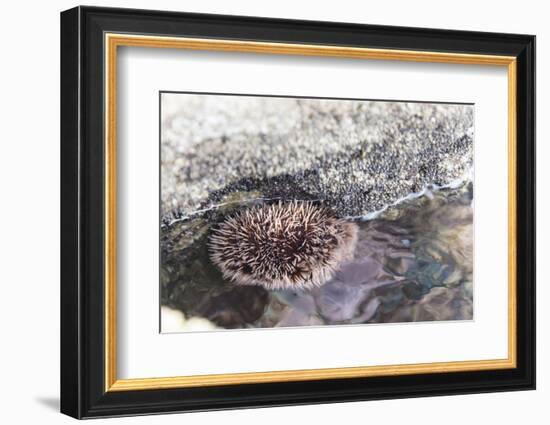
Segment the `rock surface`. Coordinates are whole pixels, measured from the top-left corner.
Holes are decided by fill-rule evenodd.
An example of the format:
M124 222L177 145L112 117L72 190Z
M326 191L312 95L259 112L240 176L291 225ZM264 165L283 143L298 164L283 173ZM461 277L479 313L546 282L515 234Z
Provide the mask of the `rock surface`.
M179 217L187 217L225 202L233 193L247 193L250 197L318 200L330 206L341 216L361 216L381 209L430 184L447 185L462 177L471 170L473 150L473 106L423 103L353 101L180 94L163 94L161 157L162 166L161 181L162 215L165 223Z

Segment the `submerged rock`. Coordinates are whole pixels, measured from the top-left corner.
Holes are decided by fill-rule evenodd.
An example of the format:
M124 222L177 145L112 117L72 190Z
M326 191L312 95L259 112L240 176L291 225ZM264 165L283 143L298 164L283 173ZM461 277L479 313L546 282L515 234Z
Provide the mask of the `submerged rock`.
M224 277L209 260L205 237L195 239L185 248L179 243L180 250L165 252L163 272L166 280L162 288L163 304L182 311L189 317L202 317L222 328L248 328L403 322L438 320L468 320L473 318L473 247L472 196L471 185L466 184L461 187L436 191L425 196L409 199L389 209L373 220L355 222L359 229L353 258L341 266L331 279L322 286L308 290L269 290L254 286L236 286ZM194 227L185 221L181 221L182 231ZM207 224L199 219L199 228Z
M206 297L202 299L200 304L195 311L200 315L208 319L219 326L226 328L238 328L243 327L258 320L264 312L268 299L268 294L264 289L256 287L237 287L226 292L210 297Z

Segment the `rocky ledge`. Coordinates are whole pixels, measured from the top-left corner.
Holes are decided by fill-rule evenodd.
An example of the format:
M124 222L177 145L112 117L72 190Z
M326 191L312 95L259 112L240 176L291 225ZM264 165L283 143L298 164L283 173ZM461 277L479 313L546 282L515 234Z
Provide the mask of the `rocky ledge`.
M236 195L239 202L257 198L317 200L329 206L340 216L351 217L363 216L383 208L429 185L446 186L462 178L471 170L473 161L473 105L459 105L394 102L365 102L330 100L164 94L163 101L162 163L161 182L162 217L165 224L177 219L199 215L218 206L233 201Z

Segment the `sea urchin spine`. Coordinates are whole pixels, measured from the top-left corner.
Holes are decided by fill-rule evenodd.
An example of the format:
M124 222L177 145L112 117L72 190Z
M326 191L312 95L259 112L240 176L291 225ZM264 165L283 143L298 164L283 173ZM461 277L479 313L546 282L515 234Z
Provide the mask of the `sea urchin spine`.
M209 248L211 260L219 267L225 277L236 284L245 285L260 285L270 289L307 289L322 285L330 279L343 263L352 259L357 239L357 224L337 218L330 209L305 201L291 201L253 207L239 212L225 220L214 229L209 238Z

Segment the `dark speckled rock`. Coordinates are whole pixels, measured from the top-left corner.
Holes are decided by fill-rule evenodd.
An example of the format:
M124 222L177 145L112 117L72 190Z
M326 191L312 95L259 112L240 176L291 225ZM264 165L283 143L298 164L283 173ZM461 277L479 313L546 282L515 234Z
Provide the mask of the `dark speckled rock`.
M341 216L361 216L381 209L431 184L446 185L464 177L472 167L474 109L473 105L458 105L396 102L299 99L163 94L162 157L162 214L166 223L177 217L187 217L224 203L223 198L236 192L256 193L261 197L293 199L318 199L329 205Z

